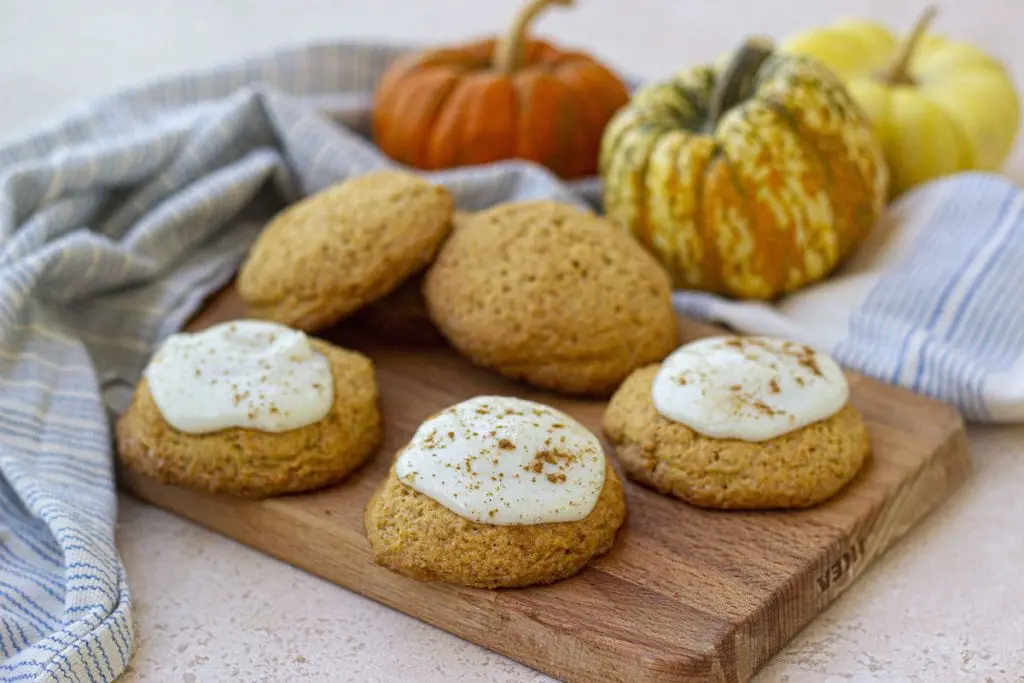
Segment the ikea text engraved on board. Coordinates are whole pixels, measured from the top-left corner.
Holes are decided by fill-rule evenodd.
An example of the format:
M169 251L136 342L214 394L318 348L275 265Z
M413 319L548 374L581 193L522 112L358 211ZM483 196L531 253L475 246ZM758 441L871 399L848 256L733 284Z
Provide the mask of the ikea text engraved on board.
M824 592L843 581L849 575L851 570L857 565L863 556L863 544L862 540L857 540L819 576L817 580L820 590Z

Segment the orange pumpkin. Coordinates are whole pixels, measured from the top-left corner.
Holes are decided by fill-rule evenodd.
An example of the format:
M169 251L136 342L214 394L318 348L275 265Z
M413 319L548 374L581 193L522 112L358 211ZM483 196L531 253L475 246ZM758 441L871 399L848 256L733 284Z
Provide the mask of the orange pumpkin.
M375 95L373 129L374 143L388 156L410 167L433 170L518 158L540 163L562 178L574 178L596 174L601 135L609 119L628 99L627 89L619 77L588 54L563 50L547 42L526 37L527 28L540 11L551 4L570 5L573 0L531 0L521 9L504 37L406 55L394 61L384 73Z

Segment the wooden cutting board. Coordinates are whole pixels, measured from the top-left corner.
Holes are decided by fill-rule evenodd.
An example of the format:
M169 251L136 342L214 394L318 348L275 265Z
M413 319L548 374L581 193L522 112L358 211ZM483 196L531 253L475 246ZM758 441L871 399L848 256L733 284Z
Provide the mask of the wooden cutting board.
M470 365L443 344L421 346L384 341L352 325L324 335L336 343L365 352L375 360L385 421L385 444L364 468L339 486L319 493L254 502L193 493L122 471L122 484L137 496L284 561L556 677L570 681L746 681L798 631L820 613L898 539L949 495L970 472L963 421L953 409L898 389L852 376L852 402L865 415L874 445L874 457L842 495L817 509L795 512L717 512L700 510L626 482L628 518L613 549L574 578L546 587L492 591L420 583L371 564L362 526L363 507L385 476L393 456L424 418L441 408L478 394L508 394L543 401L572 415L600 435L604 402L568 399L533 391ZM239 299L230 287L212 300L190 327L197 329L242 315ZM683 339L693 339L716 330L681 319Z

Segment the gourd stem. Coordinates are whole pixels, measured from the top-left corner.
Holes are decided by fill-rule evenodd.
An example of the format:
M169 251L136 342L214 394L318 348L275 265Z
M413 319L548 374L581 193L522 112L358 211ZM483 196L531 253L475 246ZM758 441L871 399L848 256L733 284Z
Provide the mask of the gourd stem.
M707 124L709 132L714 130L720 118L739 102L749 89L751 82L764 62L773 54L774 48L772 41L764 37L753 37L748 39L737 49L728 63L719 75L711 96Z
M886 82L893 84L909 84L913 82L909 74L909 67L917 47L926 30L935 18L938 12L937 8L933 5L926 8L918 18L911 32L901 45L896 57L888 68L885 77Z
M507 75L516 70L520 65L522 58L523 46L526 36L526 31L537 15L550 5L572 6L574 0L529 0L516 15L510 28L495 48L494 62L496 70L501 73Z

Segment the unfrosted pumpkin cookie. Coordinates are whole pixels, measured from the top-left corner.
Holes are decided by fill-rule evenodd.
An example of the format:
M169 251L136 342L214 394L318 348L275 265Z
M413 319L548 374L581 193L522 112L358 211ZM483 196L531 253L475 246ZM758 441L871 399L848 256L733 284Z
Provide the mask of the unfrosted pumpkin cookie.
M252 317L272 320L308 332L330 326L367 304L392 292L399 284L431 262L450 229L453 201L446 190L408 173L383 170L360 176L326 189L287 208L271 221L253 246L241 268L237 282L238 291Z
M130 406L116 424L116 439L119 458L126 467L166 483L203 491L257 498L315 489L340 480L364 462L380 442L381 432L377 386L371 360L358 353L342 349L275 323L260 321L235 321L194 333L182 333L169 338L150 362L135 391Z
M832 359L805 346L768 338L712 337L684 345L660 364L645 367L632 374L612 397L604 416L604 429L617 448L619 460L628 478L703 508L798 508L811 506L833 497L853 479L870 453L870 439L860 414L848 403L849 389L844 374Z
M605 456L598 438L569 416L544 405L511 397L480 396L451 407L426 420L398 455L386 481L369 502L363 521L375 563L423 581L439 581L481 588L516 587L550 583L576 574L593 558L609 550L626 514L622 485Z
M540 387L573 394L608 396L633 369L666 356L678 342L668 274L641 245L606 220L584 210L550 201L530 201L502 205L477 214L455 229L428 272L423 290L431 318L453 346L475 363Z

